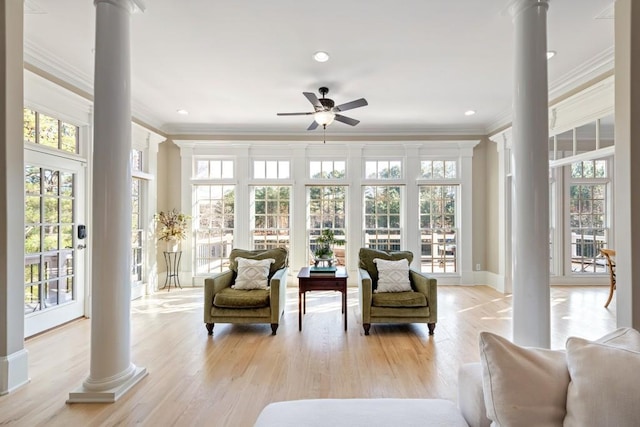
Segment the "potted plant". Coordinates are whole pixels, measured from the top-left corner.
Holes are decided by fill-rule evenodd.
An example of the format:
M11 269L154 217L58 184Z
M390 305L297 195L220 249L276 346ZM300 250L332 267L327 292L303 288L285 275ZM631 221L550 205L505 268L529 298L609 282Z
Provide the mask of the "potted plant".
M158 240L167 242L167 252L177 251L179 243L187 237L188 226L187 222L190 217L187 215L177 211L178 210L174 209L166 212L162 211L155 215L155 220L157 221L158 233Z
M316 247L314 253L315 257L321 259L332 259L333 255L333 246L343 246L346 242L346 240L336 238L332 229L323 229L320 234L316 239Z

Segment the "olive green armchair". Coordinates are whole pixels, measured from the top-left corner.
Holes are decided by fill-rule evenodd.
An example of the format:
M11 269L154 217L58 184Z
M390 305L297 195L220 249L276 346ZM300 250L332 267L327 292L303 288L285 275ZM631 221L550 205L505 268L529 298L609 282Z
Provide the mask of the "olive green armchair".
M204 321L209 335L213 335L214 323L270 323L273 335L275 335L286 304L286 291L288 268L288 252L284 247L267 250L250 250L233 249L230 254L229 263L229 270L205 279L204 290ZM267 281L270 286L266 289L233 289L238 275L239 258L254 260L272 259L276 261L270 264Z
M427 323L429 335L433 335L437 319L437 280L417 271L409 268L409 280L411 290L396 292L376 292L379 277L375 259L390 261L406 260L409 266L413 258L413 254L409 251L389 252L366 248L361 248L359 254L359 275L358 279L359 293L359 300L362 316L362 323L365 335L369 335L371 323Z

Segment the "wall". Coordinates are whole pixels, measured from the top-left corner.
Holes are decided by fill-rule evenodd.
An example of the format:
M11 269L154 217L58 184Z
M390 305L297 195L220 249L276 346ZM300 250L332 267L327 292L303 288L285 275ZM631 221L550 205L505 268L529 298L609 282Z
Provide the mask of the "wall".
M474 148L473 161L473 200L472 204L473 234L473 240L472 267L475 272L480 271L485 269L486 263L486 241L490 239L487 235L486 218L486 198L487 184L486 180L487 170L486 165L487 141L483 140ZM480 265L479 269L476 267Z
M495 143L489 140L484 140L487 148L485 162L486 173L485 177L486 183L486 204L485 208L486 216L486 237L484 249L485 253L485 263L483 269L490 273L499 274L499 219L498 210L499 186L498 177L499 165L497 148Z

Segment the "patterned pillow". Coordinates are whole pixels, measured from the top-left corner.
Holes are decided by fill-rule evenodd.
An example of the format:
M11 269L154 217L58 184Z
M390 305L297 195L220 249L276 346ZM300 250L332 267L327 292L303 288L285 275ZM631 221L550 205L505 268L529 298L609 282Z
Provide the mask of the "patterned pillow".
M272 259L252 260L238 257L236 260L238 264L238 273L232 288L241 290L262 289L268 289L269 285L268 278L270 266L276 261Z
M407 259L403 259L396 261L389 261L377 258L372 261L376 264L379 278L378 279L377 289L373 292L377 293L386 292L403 292L412 290L409 278L409 264Z

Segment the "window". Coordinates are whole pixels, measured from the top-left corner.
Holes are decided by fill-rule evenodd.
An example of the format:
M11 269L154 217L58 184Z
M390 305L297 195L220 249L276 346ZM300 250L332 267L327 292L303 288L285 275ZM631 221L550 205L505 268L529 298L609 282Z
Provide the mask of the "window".
M215 272L221 272L228 264L228 257L233 246L235 203L235 185L194 185L195 201L193 225L195 233L195 251L194 258L196 275L204 275Z
M132 228L131 247L132 245L131 262L131 283L140 283L143 279L143 235L144 231L142 221L141 196L143 183L142 179L133 177L132 180Z
M401 186L366 186L363 188L364 200L364 246L369 248L393 251L400 250L403 245L402 239L401 218Z
M572 273L602 273L606 271L606 261L600 256L599 249L603 247L607 247L609 231L607 224L608 210L607 205L607 190L609 184L607 178L607 162L603 160L588 160L571 164L571 176L568 188L569 196L569 213L571 268Z
M310 262L313 262L313 254L316 249L315 240L324 229L330 229L338 240L345 240L347 208L346 186L307 186L308 208L308 245L310 252ZM345 253L346 247L343 245L338 247L333 248L335 257L338 265L345 265Z
M398 160L397 161L391 160L374 160L374 161L365 161L365 179L402 179L402 162Z
M341 179L346 177L346 162L344 161L322 160L324 161L310 161L309 165L310 179Z
M278 247L289 247L290 239L290 199L291 187L287 186L254 186L251 191L252 197L252 210L253 222L252 233L253 249L270 249Z
M441 179L457 179L457 162L454 160L423 160L421 163L421 177L424 179L440 180Z
M288 161L277 160L259 161L258 160L253 162L253 175L254 179L288 179L290 176L290 162Z
M458 189L458 185L420 185L419 190L419 206L421 242L421 268L423 272L440 273L455 273L457 269L457 254L456 202Z
M25 314L54 307L74 299L75 284L74 259L74 240L75 178L73 173L27 165L25 169L25 266L24 275L25 297Z
M234 175L233 172L233 161L229 160L196 160L196 169L195 178L200 179L232 179Z
M56 149L70 153L78 153L79 141L78 137L79 131L78 127L38 112L25 108L23 111L23 133L25 141Z

